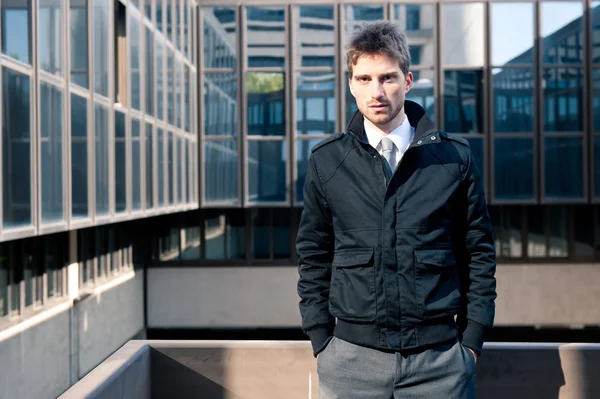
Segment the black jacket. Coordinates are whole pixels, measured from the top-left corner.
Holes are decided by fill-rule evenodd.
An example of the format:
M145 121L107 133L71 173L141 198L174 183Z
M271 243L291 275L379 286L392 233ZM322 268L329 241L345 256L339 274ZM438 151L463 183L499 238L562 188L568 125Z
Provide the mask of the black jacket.
M493 325L496 292L495 269L495 250L482 182L466 140L437 130L418 103L405 101L405 112L415 131L415 136L392 177L387 181L382 156L369 144L364 130L362 113L357 112L350 122L347 133L337 133L314 147L311 154L304 189L304 204L296 244L299 266L298 288L303 329L311 339L315 356L325 347L333 335L359 345L390 351L416 350L459 337L464 345L480 352L486 329Z

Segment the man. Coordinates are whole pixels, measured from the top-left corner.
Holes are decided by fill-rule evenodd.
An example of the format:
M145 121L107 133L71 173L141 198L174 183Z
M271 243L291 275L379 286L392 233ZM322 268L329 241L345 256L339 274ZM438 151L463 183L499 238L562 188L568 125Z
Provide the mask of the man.
M311 154L304 190L304 206L297 238L300 306L303 328L310 338L317 358L321 398L367 399L410 398L469 398L475 396L475 362L482 348L485 333L493 324L495 292L495 253L482 182L467 141L437 130L421 106L404 99L414 81L409 69L410 57L405 35L389 22L377 22L365 26L353 36L347 54L350 88L358 107L345 132L336 134L315 146Z

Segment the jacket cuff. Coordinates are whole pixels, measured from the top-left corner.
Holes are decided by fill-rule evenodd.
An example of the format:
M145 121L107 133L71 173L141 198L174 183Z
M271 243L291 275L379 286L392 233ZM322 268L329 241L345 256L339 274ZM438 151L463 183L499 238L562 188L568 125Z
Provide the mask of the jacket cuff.
M313 355L316 357L327 345L332 338L332 334L328 330L326 327L319 327L306 331L311 341L312 346L313 350Z
M466 328L463 334L462 343L465 346L475 351L479 355L480 355L485 337L486 328L484 325L479 323L472 320L468 320Z

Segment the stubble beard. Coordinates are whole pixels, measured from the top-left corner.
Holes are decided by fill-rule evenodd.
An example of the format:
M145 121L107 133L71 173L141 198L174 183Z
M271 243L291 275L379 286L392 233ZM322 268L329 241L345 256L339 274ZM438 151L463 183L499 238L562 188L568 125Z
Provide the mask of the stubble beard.
M390 113L376 113L367 108L371 113L365 113L364 117L368 119L371 123L380 129L384 129L399 115L403 108L403 104L397 104L396 108L392 109Z

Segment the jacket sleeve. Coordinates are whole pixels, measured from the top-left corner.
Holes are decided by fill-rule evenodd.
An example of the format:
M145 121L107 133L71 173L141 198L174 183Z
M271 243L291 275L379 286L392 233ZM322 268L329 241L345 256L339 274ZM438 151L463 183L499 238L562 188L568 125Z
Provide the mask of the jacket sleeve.
M469 264L466 291L466 312L462 321L463 325L462 343L478 353L481 351L486 331L492 327L495 313L496 285L495 275L496 263L491 221L488 213L482 179L470 150L463 182L466 193L466 227L465 231L466 259Z
M303 209L296 240L296 247L299 277L298 286L298 293L300 297L300 311L302 318L302 329L310 338L315 356L322 351L332 337L335 320L329 312L329 294L334 241L331 211L327 202L314 157L312 154L309 161L304 190L304 209Z

